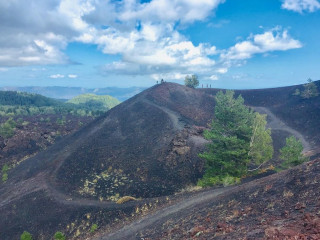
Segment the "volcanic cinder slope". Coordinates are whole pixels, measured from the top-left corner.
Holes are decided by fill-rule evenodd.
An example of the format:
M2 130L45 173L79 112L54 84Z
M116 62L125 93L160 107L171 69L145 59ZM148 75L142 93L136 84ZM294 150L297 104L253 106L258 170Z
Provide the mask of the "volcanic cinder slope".
M37 239L49 239L55 231L62 230L70 237L79 235L75 226L83 225L82 229L90 229L91 223L99 223L99 226L109 224L117 218L123 219L137 211L136 206L145 200L118 205L112 202L125 195L143 199L169 195L191 183L195 183L203 172L204 162L196 155L203 149L206 142L201 135L203 128L207 127L213 116L215 102L213 96L218 89L196 90L172 83L164 83L151 88L122 103L74 134L61 140L47 150L27 160L9 172L9 180L0 186L0 207L2 215L0 222L0 239L17 239L24 230L31 232ZM259 110L277 114L270 117L284 124L284 129L278 128L272 132L276 149L283 146L285 137L297 131L313 151L319 144L319 129L313 127L319 125L319 97L307 100L292 95L296 87L274 89L239 91L244 97L248 106L263 107Z
M0 223L0 239L16 239L24 230L28 230L38 237L43 235L47 237L54 232L88 213L99 211L102 206L114 210L116 204L110 200L116 200L120 197L128 195L137 198L146 198L162 196L171 194L188 184L196 182L203 172L203 162L197 156L205 141L201 136L202 127L207 125L213 116L214 98L204 93L176 84L168 83L154 86L117 106L76 133L62 140L38 155L25 161L9 172L9 180L5 183L0 185L0 205L2 216ZM112 216L118 216L117 210L112 212L107 220L111 222ZM129 211L134 211L133 206Z
M205 126L211 117L214 102L212 97L207 98L205 94L174 84L164 84L150 89L140 94L110 111L101 121L100 126L88 132L85 140L74 149L61 163L52 182L60 191L97 199L104 198L108 199L127 195L139 198L146 198L172 194L186 184L194 182L201 174L204 165L197 157L198 133L193 129L194 125Z

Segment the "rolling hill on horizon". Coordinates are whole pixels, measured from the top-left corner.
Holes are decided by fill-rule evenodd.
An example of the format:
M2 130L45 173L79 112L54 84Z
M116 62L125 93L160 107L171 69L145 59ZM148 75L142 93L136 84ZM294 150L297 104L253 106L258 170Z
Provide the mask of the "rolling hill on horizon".
M44 96L57 99L61 99L68 100L73 98L81 94L90 93L98 95L110 95L120 100L120 101L124 101L137 94L144 90L146 88L140 87L119 88L117 87L95 88L89 89L90 88L74 87L51 86L45 87L36 86L20 87L8 86L6 87L0 87L0 91L13 91L26 92L31 93L40 94Z
M220 89L193 89L173 83L162 83L154 86L138 94L113 108L72 135L62 139L51 147L33 157L26 160L10 171L8 181L0 185L0 209L4 216L0 222L0 228L6 231L0 233L1 239L15 239L25 230L29 231L37 238L49 238L57 231L62 231L71 239L80 239L90 234L90 226L95 223L101 226L107 226L146 214L150 203L150 209L164 201L170 202L173 195L190 184L195 184L198 178L202 176L204 169L204 161L197 156L204 148L207 141L202 136L203 129L207 128L213 116L215 104L214 95ZM320 107L320 96L304 100L294 94L295 90L304 86L283 87L285 88L235 91L244 97L245 103L268 114L268 121L271 127L276 151L284 145L285 138L295 132L301 133L301 138L307 142L309 154L317 157L320 140L320 129L314 127L319 125ZM127 195L140 200L119 205L114 202Z
M119 104L120 102L119 100L111 96L107 95L98 95L90 93L85 93L87 94L82 94L75 97L67 101L67 103L69 103L84 107L91 110L98 110L102 111L103 110L107 111L112 108Z

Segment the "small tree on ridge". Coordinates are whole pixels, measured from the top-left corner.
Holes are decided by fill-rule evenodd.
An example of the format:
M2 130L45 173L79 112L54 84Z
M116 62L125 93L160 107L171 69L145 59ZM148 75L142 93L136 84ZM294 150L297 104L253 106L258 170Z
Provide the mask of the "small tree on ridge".
M304 87L304 91L302 91L301 96L302 98L307 99L318 96L319 94L316 84L309 78L307 83L303 85Z
M195 87L199 86L199 82L198 77L197 75L193 75L191 76L187 75L185 78L185 82L184 80L186 86L191 88L195 88Z

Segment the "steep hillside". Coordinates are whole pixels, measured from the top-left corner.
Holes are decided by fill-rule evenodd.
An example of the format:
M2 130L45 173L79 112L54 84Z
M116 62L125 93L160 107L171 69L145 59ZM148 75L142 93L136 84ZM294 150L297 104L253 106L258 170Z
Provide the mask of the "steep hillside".
M64 187L60 190L93 198L105 198L110 199L116 196L123 196L128 195L136 197L152 197L171 194L188 183L194 183L201 173L203 165L197 156L195 144L197 144L196 138L197 132L191 126L199 124L203 126L208 122L214 101L201 93L175 84L164 84L152 88L111 110L105 118L103 124L99 130L93 134L68 157L61 166L57 173L56 183Z
M0 207L3 218L0 219L0 239L17 239L24 230L31 232L37 239L50 239L56 231L63 231L71 239L83 239L87 236L92 236L90 229L93 224L110 231L119 224L127 224L127 220L133 220L175 200L175 196L169 196L189 184L195 183L204 171L204 161L198 158L198 153L203 149L206 142L202 136L202 131L212 119L215 105L213 94L215 90L198 90L171 83L163 83L155 86L118 105L74 134L61 140L46 150L27 160L8 172L8 181L0 184ZM268 116L271 120L286 128L273 131L273 136L282 139L274 141L278 148L283 145L284 137L296 130L289 120L291 114L297 118L307 120L304 108L298 108L299 104L310 108L299 100L295 102L291 92L284 88L274 95L272 90L265 90L270 96L262 91L242 92L248 104L261 107L267 112L281 104L284 112L288 104L294 108L295 112L288 111L289 116L279 119L275 116ZM319 135L320 130L316 128L305 131L302 137L309 139ZM139 200L118 205L114 202L125 196L131 196ZM314 118L308 127L319 122L318 118ZM288 97L288 103L278 102L284 97ZM317 147L317 141L310 144L312 149ZM309 101L317 106L316 98ZM270 99L270 103L263 101L263 98ZM250 95L260 100L251 100Z

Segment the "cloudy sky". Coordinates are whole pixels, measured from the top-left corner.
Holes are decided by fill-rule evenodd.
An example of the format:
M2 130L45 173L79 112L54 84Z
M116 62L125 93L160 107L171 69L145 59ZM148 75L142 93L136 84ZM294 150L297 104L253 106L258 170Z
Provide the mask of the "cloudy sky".
M181 83L187 74L197 74L201 84L209 84L213 87L240 88L250 88L273 87L304 83L309 78L316 80L320 79L320 0L139 0L27 0L0 0L0 86L70 86L97 87L116 86L120 87L135 86L150 86L162 78L166 80Z

